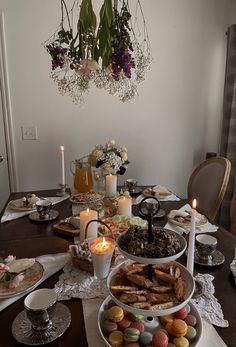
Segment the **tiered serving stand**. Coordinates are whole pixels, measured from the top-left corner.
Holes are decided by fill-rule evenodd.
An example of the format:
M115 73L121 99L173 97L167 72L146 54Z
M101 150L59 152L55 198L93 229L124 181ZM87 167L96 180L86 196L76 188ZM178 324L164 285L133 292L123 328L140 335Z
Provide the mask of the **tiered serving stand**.
M113 269L110 273L107 280L107 284L110 294L101 305L98 316L98 327L102 338L106 346L111 347L109 342L103 333L102 324L105 318L105 312L110 303L113 302L125 310L134 314L142 315L146 317L157 317L171 314L186 306L187 302L190 306L191 310L190 312L197 318L197 327L196 325L197 334L196 338L188 345L191 347L195 347L198 343L200 339L202 331L202 325L201 318L197 310L190 301L195 289L195 285L193 276L190 273L182 264L176 262L181 271L181 277L186 281L186 290L184 300L170 308L157 310L139 309L130 306L122 302L114 295L110 289L114 282L116 275L125 264L135 262L148 264L150 267L154 264L161 264L178 259L184 252L187 246L186 240L180 235L172 231L164 229L169 233L173 234L177 237L181 245L181 251L172 256L161 258L147 258L135 256L124 251L120 245L120 241L124 235L120 235L117 240L117 246L120 253L124 255L128 259ZM149 205L149 212L147 216L149 226L148 229L148 237L150 243L153 239L152 230L152 219L155 214L158 213L160 206L159 202L156 198L150 197L152 199L157 200L157 208ZM141 201L140 206L141 213L144 215L142 208L144 201L150 198L147 197Z

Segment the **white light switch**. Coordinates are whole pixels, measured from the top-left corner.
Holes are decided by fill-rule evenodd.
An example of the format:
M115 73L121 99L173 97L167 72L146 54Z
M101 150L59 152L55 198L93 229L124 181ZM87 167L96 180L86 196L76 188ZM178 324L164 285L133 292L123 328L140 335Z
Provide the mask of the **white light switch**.
M21 127L22 135L22 139L25 140L36 140L38 139L37 132L37 127L35 126L23 126Z

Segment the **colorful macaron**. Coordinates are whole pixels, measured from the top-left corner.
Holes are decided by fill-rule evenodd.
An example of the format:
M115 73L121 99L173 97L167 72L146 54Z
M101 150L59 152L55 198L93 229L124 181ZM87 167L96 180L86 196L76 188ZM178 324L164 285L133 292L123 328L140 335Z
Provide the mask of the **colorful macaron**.
M130 342L126 343L124 347L140 347L140 344L136 342Z
M190 314L186 316L185 319L184 319L187 325L190 325L194 327L197 323L197 318L193 315Z
M117 323L113 322L109 320L105 320L103 323L103 330L105 334L109 334L113 331L116 331L118 327L117 328Z
M171 335L173 335L175 337L179 337L183 336L187 333L187 329L188 327L185 321L184 320L176 319L175 319L172 324L171 329Z
M119 329L123 331L124 330L129 327L130 327L130 326L132 322L129 318L125 316L121 321L117 323Z
M167 347L168 343L168 337L163 331L159 331L153 334L152 343L153 347Z
M111 307L108 311L108 317L111 321L116 322L120 322L124 317L124 313L122 308L118 306L115 306Z
M140 343L144 346L150 345L152 342L152 333L148 332L149 331L145 331L141 333L140 336Z
M120 331L114 331L109 335L108 339L110 343L112 346L113 347L120 347L122 345L123 339L123 333Z
M165 327L166 324L170 322L173 322L173 318L174 319L172 314L168 315L162 316L160 318L161 324Z
M187 332L185 336L189 341L193 341L195 338L197 334L196 329L194 327L190 326L188 326Z
M188 311L186 307L183 307L183 308L179 310L174 313L173 312L173 317L177 319L183 319L187 317L188 313Z
M135 328L139 330L140 332L141 333L145 331L145 327L143 323L139 321L134 321L136 322L132 322L130 326L131 328Z
M175 346L178 347L189 347L189 342L186 338L182 336L183 337L174 338L174 340L173 341Z
M125 329L124 332L124 340L127 342L137 342L139 340L140 332L138 329L134 328L130 328L132 327Z

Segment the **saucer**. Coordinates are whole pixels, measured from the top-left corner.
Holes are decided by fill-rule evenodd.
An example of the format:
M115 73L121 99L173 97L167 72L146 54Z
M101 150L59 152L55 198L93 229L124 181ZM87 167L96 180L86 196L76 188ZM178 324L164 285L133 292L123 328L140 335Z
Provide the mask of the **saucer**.
M38 212L31 213L29 216L29 219L33 221L42 222L50 221L56 219L58 217L59 213L58 211L54 210L50 210L50 211L47 218L40 218Z
M165 217L166 214L164 210L162 209L160 209L157 214L156 213L153 217L153 219L160 219L164 217ZM144 218L144 215L141 213L138 214L143 218ZM148 212L147 213L149 212L145 209L147 208L143 208L144 212Z
M57 303L54 316L52 319L52 326L48 329L41 331L37 332L31 329L31 323L28 318L25 310L19 313L12 323L12 333L14 337L17 341L26 345L41 345L49 343L53 341L62 335L66 330L69 326L71 321L71 314L69 309L63 304Z
M222 265L220 264L224 263L225 259L224 255L218 250L215 250L210 259L204 259L200 258L197 251L195 251L194 258L194 262L197 264L207 266L213 266Z

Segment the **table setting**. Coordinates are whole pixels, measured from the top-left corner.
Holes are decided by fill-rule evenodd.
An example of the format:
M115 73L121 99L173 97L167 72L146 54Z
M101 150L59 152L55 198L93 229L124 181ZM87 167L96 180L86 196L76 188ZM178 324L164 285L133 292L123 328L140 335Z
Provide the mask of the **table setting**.
M4 314L17 301L23 303L13 318L10 331L16 340L27 345L45 344L62 339L67 339L66 331L70 331L73 320L73 314L68 307L76 300L82 300L83 310L80 314L84 322L88 346L110 346L116 345L128 347L132 342L135 346L147 346L158 347L162 340L166 346L209 346L209 341L213 341L218 346L226 346L214 327L229 328L230 325L220 301L215 294L215 280L218 286L217 272L227 259L227 255L221 252L222 248L218 238L219 228L198 212L196 198L191 205L183 203L178 196L162 185L139 187L136 179L126 179L119 193L117 175L125 171L128 164L127 149L111 140L104 145L96 147L89 156L81 157L82 162L86 157L86 163L103 166L104 180L103 189L93 191L93 186L85 186L81 177L87 172L91 170L91 166L84 166L78 159L75 164L74 191L70 194L64 192L62 196L56 196L33 193L10 199L2 216L0 229L9 228L11 221L28 223L28 228L34 230L32 244L36 245L37 240L41 240L40 253L31 258L8 255L0 259L0 311ZM59 273L51 289L47 288L48 278ZM235 255L228 268L235 277ZM57 217L50 216L54 204L58 204ZM53 242L59 242L60 254L53 250ZM123 153L123 161L114 155L122 149ZM162 206L164 218L156 218ZM64 172L64 147L62 154L62 172ZM65 177L62 173L63 186L65 185ZM37 235L41 228L43 236ZM42 284L46 292L42 295ZM42 251L50 248L48 254ZM52 245L47 244L47 236ZM39 318L35 319L36 311Z

